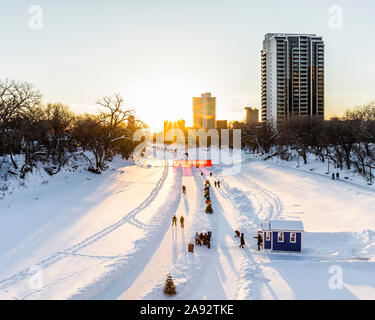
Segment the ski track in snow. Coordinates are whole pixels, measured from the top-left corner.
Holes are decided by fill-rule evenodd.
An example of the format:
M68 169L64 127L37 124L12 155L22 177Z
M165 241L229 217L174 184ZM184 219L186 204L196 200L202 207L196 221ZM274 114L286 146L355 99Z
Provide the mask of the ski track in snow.
M128 213L121 219L115 223L107 227L76 244L62 251L59 251L50 256L50 257L39 262L34 265L44 269L49 267L55 264L71 254L74 254L100 240L126 223L134 223L134 219L138 213L142 211L146 207L156 198L168 175L169 166L165 165L162 175L152 192L149 195L139 206ZM0 280L0 290L5 290L23 280L27 279L30 275L29 268L27 268L10 277Z
M255 249L249 249L249 244L256 240L251 238L256 235L261 223L265 223L271 219L277 218L282 214L283 208L281 201L276 195L261 186L255 182L246 174L232 176L221 176L221 180L222 189L217 189L222 196L227 198L233 205L236 211L237 229L245 234L246 245L241 251L243 259L238 280L236 299L259 299L261 287L264 285L268 286L268 280L264 275L258 264L254 255ZM231 186L233 180L236 187Z
M79 292L69 297L69 299L112 299L117 291L116 286L120 283L127 287L132 283L132 277L126 277L126 284L123 284L123 279L125 274L132 274L134 278L146 265L159 245L161 240L160 234L163 234L163 226L168 225L169 221L176 210L182 194L178 191L181 184L181 173L177 172L174 179L174 191L164 205L161 205L157 212L148 224L152 226L144 236L144 238L136 241L136 250L122 257L117 261L109 266L110 271L101 275L87 286L78 290ZM168 167L166 164L165 168L168 172Z

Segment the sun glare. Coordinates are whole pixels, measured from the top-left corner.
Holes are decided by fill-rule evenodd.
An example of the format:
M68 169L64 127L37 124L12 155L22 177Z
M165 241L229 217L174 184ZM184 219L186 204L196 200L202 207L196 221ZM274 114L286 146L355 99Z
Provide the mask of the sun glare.
M194 88L192 82L187 79L183 79L179 78L175 79L171 78L157 78L144 80L137 84L137 88L134 99L137 103L136 108L138 116L145 122L147 123L151 130L159 131L163 129L163 121L167 120L176 121L174 120L184 119L187 126L191 125L192 119L192 97L200 93L199 89Z

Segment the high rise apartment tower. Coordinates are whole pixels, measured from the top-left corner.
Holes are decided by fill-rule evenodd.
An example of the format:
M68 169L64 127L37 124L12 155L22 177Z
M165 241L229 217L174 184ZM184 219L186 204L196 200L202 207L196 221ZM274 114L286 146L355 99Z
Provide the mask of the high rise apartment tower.
M263 43L263 49L261 52L261 121L272 123L275 127L279 124L295 116L318 116L324 118L324 43L321 37L311 34L278 34L270 33L265 35Z
M201 128L206 129L214 129L216 126L216 97L211 97L211 93L205 93L198 97L193 97L193 116L194 128L199 129Z

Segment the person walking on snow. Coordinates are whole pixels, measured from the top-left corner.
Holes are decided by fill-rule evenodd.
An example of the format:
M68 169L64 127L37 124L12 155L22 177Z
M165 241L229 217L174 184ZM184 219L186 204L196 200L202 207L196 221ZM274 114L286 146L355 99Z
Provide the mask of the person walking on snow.
M217 181L217 185L219 189L220 187L220 181Z
M258 251L260 251L260 248L263 242L261 234L258 234L258 236L253 238L257 239Z
M199 245L203 245L202 244L204 240L204 236L202 232L199 234L199 238L200 242Z
M186 188L183 184L182 189L182 191L185 195L186 193Z
M214 183L215 189L217 186L217 182L215 180Z
M195 243L196 245L200 245L200 241L198 232L196 232L194 239L195 237Z
M172 226L175 225L177 226L177 218L175 214L172 219Z
M181 228L184 228L184 218L182 215L180 219Z
M244 237L244 233L241 233L240 242L240 246L238 247L243 248L244 248L245 242Z

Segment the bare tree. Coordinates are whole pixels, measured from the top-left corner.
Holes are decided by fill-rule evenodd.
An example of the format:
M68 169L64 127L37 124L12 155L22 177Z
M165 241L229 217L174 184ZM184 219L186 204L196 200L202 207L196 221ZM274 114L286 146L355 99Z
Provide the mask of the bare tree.
M19 131L20 127L17 125L24 116L26 112L30 112L41 104L41 94L35 89L33 85L29 83L6 79L6 80L0 82L0 132L3 137L5 137L5 148L7 153L9 153L11 161L15 169L19 169L13 157L17 143L22 136Z

